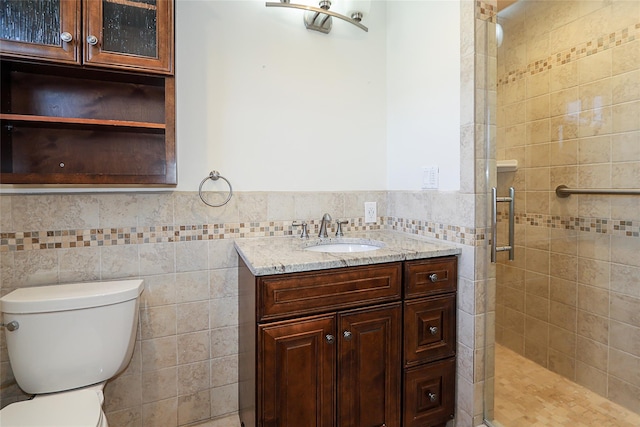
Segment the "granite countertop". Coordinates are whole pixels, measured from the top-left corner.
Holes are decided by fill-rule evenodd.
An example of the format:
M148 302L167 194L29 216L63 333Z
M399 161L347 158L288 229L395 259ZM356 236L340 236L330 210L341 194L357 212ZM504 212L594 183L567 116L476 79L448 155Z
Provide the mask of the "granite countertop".
M354 266L455 255L460 254L461 250L459 245L434 239L391 231L369 231L367 232L350 232L342 238L330 237L322 240L315 236L308 239L302 239L298 236L247 238L235 240L235 248L255 276L259 276ZM375 241L384 243L384 247L373 251L345 253L332 253L316 252L303 250L304 247L317 244L322 241L326 243L341 242L363 243Z

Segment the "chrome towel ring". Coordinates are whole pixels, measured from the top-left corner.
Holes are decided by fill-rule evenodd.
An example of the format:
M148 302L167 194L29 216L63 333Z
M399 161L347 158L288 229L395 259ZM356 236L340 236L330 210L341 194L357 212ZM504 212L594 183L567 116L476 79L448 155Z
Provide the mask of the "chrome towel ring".
M199 195L202 201L207 205L213 207L220 207L226 204L231 198L233 194L232 186L230 182L217 171L214 170L209 173L209 175L202 180L199 186ZM202 191L202 187L204 183L208 180L217 181L218 179L222 179L228 184L229 188L229 192L228 196L225 201L220 204L212 204L207 201L203 196Z

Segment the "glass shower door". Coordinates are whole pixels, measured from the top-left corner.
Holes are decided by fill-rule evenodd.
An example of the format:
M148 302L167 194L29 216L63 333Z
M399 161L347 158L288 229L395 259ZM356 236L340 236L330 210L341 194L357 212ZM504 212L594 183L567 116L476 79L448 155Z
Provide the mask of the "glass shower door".
M486 317L488 330L495 330L495 346L490 345L486 360L485 418L492 424L507 427L528 427L543 410L513 402L519 387L528 387L522 394L555 395L558 402L563 393L539 381L546 375L590 393L576 402L566 398L573 410L552 409L549 416L577 412L576 418L556 422L558 426L640 425L640 221L640 137L640 2L619 0L609 2L521 0L497 12L496 22L485 21L492 35L498 22L504 30L501 46L493 36L487 38L487 52L497 51L496 59L487 54L487 70L495 70L496 105L487 104L487 114L496 116L496 126L487 129L496 161L518 161L516 171L488 171L489 186L496 186L499 196L515 187L515 259L510 261L501 253L488 275L495 269L495 313ZM498 239L505 239L507 212L498 209ZM530 368L543 369L528 386L519 381ZM589 194L556 195L557 187L563 186ZM612 411L604 415L593 410L599 400Z

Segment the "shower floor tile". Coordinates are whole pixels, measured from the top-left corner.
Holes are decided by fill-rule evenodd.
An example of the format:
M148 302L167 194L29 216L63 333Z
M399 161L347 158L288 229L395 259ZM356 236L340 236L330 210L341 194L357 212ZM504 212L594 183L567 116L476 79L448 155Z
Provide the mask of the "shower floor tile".
M640 427L640 415L632 412L546 369L502 346L496 345L495 413L496 425L506 427Z

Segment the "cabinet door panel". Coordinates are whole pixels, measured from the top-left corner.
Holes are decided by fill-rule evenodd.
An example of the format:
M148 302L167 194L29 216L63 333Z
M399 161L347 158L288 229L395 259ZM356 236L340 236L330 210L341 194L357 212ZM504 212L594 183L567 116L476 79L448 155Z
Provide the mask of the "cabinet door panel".
M450 358L442 361L410 369L405 372L404 393L404 416L403 427L429 427L438 426L445 423L454 417L455 391L455 358Z
M400 425L400 390L401 378L400 374L401 330L401 307L400 302L371 309L352 311L339 315L338 348L339 353L338 380L338 427L351 427L378 426L395 427Z
M173 0L85 0L84 7L84 62L89 65L98 65L111 67L137 69L170 74L172 70L173 40ZM94 43L88 40L95 36Z
M79 38L80 0L42 0L26 1L4 0L0 2L0 52L3 56L34 59L49 59L69 63L79 63L78 47ZM63 41L62 33L68 33L69 41Z
M332 315L259 326L259 352L258 381L259 385L258 410L261 414L259 427L333 427L335 410L334 390L336 346L335 342L327 342L326 335L335 335L335 316Z
M455 355L456 345L456 326L455 321L456 299L454 294L445 296L429 298L409 301L405 302L405 315L404 319L405 327L404 340L405 356L405 365L420 363L436 360Z

